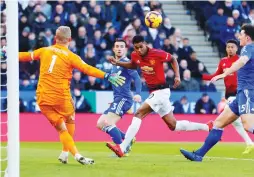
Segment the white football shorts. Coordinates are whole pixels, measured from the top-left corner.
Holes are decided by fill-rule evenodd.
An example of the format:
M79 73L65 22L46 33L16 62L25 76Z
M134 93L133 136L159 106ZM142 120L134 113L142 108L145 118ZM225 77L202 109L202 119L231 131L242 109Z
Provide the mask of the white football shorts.
M157 113L162 117L167 114L174 110L172 110L172 107L169 98L171 93L169 88L165 88L167 89L162 89L154 91L153 91L145 101L153 110L153 111Z

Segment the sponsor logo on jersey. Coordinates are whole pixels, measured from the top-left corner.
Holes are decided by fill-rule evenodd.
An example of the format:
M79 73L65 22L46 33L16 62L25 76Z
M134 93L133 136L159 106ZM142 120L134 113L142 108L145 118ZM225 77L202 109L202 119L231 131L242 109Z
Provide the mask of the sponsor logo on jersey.
M142 66L144 67L141 67L142 72L144 72L146 74L154 74L155 73L153 67L146 66Z

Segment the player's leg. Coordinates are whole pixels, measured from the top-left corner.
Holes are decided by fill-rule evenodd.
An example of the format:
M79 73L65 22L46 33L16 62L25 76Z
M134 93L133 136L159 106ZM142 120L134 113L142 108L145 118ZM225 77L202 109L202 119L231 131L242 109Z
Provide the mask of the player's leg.
M106 113L108 114L102 114L98 120L97 123L97 128L98 128L103 131L110 135L110 138L111 136L113 142L118 145L122 143L122 138L121 134L119 130L116 126L116 124L121 118L120 116L114 113L110 112Z
M253 134L254 134L254 119L253 117L254 113L252 112L248 114L242 114L241 116L244 128L245 128L245 130ZM243 153L244 154L248 154L252 151L254 151L254 145L252 144L250 145L248 145Z
M170 89L162 89L164 90L159 90L152 92L149 96L137 111L135 114L131 124L128 129L126 133L126 137L122 144L121 143L120 147L123 152L127 149L126 148L131 141L136 135L141 125L141 122L144 117L150 113L154 111L157 112L161 107L165 98L167 99L168 98L169 100L170 93Z
M140 128L142 120L145 116L152 112L153 112L149 104L145 103L144 102L134 115L131 125L129 126L127 131L126 134L125 139L121 145L120 146L123 152L126 151L127 146L128 146L136 135Z
M239 113L240 113L244 129L248 132L253 133L254 127L254 121L253 117L254 111L254 92L253 90L249 90L245 89L247 90L241 91L238 94L239 109ZM247 140L249 144L250 143L246 148L243 154L247 154L251 152L254 148L253 144L247 133L243 130L242 130L244 133L246 139L247 136Z
M242 153L245 154L249 153L252 148L251 148L253 145L253 143L248 134L245 130L243 126L241 118L239 118L231 124L233 125L233 126L241 137L243 138L247 146L244 152ZM230 96L227 100L228 103L230 103L237 98L234 96Z
M205 141L205 142L201 148L194 152L193 153L185 150L181 149L181 153L188 159L192 161L202 161L203 158L208 151L219 141L220 141L223 131L223 128L230 124L238 118L238 105L239 104L235 103L234 104L229 107L230 106L226 106L224 110L218 117L214 122L214 126L212 130L210 131L208 136Z
M241 116L243 125L245 130L253 134L254 134L254 117L253 119L254 115L252 114L242 114Z
M192 122L187 120L183 120L177 121L174 116L172 111L164 115L165 114L160 114L162 118L170 130L175 131L197 131L201 130L205 131L209 131L209 128L207 124Z
M168 101L170 100L164 100L163 105L158 111L157 113L160 115L169 128L170 130L175 131L197 131L201 130L205 131L209 131L209 127L207 124L201 123L192 122L187 120L178 120L176 121L175 117L174 117L170 102Z
M120 129L116 127L116 124L121 118L131 107L133 102L132 99L122 98L115 98L113 103L110 106L99 119L97 123L97 127L102 130L109 134L112 138L115 144L121 144L122 140L125 139L125 133L123 133Z
M241 137L243 138L247 146L244 151L243 154L247 154L251 152L254 147L253 141L251 139L248 134L245 130L243 126L241 118L239 118L231 124L233 125L233 126Z
M58 131L60 140L64 147L66 147L71 153L79 163L84 164L93 164L94 162L94 160L87 158L85 158L79 153L77 148L72 137L69 133L67 129L66 125L64 121L64 116L59 114L53 106L50 106L40 105L40 109L42 113L50 122L55 128Z
M74 140L75 126L75 105L73 100L71 99L70 101L66 101L66 103L62 105L66 105L63 108L63 110L61 109L56 110L58 113L64 115L65 119L65 124L69 134L71 135ZM68 147L67 147L63 145L63 148L61 153L58 158L59 161L63 163L67 163L68 162L68 158L69 152Z
M254 117L253 119L254 111L254 90L249 90L245 89L247 90L241 91L238 93L239 107L239 112L241 116L242 122L245 130L253 134L254 134Z
M149 104L145 103L144 102L134 115L131 125L129 126L125 136L125 138L121 145L119 146L114 146L109 143L107 143L107 145L111 150L115 152L118 157L122 157L123 156L126 149L136 135L141 125L142 120L145 116L153 111Z
M75 121L74 119L75 115L73 115L70 119L66 119L65 124L69 134L71 135L74 140L75 126ZM58 158L59 161L65 164L69 161L68 160L69 151L68 147L67 147L63 145L63 148L61 153Z

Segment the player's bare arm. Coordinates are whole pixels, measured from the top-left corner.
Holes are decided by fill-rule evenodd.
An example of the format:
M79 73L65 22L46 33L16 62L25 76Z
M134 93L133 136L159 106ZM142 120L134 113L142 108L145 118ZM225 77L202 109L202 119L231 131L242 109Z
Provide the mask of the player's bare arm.
M179 71L179 67L178 62L176 58L172 56L171 61L171 65L174 71L175 75L175 80L174 78L175 84L174 82L173 88L177 88L181 83L180 75Z
M241 68L247 63L249 59L248 56L242 56L234 63L233 63L231 67L227 69L226 69L224 73L216 76L211 79L211 82L214 83L214 82L227 76L232 73L236 72L237 71Z
M128 69L137 69L137 65L134 63L130 61L131 62L122 62L118 61L115 57L111 56L109 59L110 62L114 65L120 66Z

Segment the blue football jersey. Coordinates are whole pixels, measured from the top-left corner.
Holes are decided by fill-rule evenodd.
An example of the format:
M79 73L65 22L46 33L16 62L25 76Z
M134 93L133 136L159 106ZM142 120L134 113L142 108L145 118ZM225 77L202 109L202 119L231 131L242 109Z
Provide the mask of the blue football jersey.
M111 73L117 73L126 78L125 82L123 86L119 86L117 87L113 85L112 84L113 90L114 98L119 97L127 98L128 99L132 99L131 86L131 82L134 78L138 77L138 79L140 79L138 74L136 70L127 69L119 66L115 66L115 64L112 69ZM127 62L130 60L126 57L123 58L119 60L122 62ZM136 93L139 94L141 93ZM137 88L136 89L137 91Z
M244 46L241 51L241 56L248 56L249 60L243 67L239 69L237 73L238 77L238 87L237 89L238 91L246 89L254 89L254 44L251 44Z

